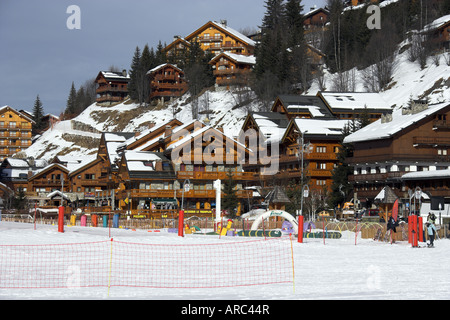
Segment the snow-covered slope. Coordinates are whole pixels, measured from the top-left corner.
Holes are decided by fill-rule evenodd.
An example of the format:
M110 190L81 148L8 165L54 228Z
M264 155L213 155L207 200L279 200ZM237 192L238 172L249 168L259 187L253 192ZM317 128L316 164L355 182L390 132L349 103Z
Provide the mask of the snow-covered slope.
M57 155L68 154L76 156L95 153L101 136L101 132L131 132L144 129L152 122L161 123L175 118L184 123L192 120L192 103L189 95L185 95L180 99L173 102L167 107L141 106L127 101L110 107L106 107L93 104L78 116L70 121L62 121L46 132L30 147L25 151L26 155L36 158L42 158L50 160ZM242 101L238 94L223 90L206 91L198 99L199 120L209 120L211 125L224 128L224 132L231 136L237 136L249 109L258 110L258 104L254 102L238 108L238 101ZM210 113L204 113L207 107Z
M71 121L63 121L44 134L29 148L24 152L29 156L51 160L55 155L66 154L73 155L92 154L96 152L101 132L132 132L146 128L150 122L161 123L174 117L182 122L192 121L192 109L194 103L188 94L165 107L139 106L128 101L111 107L104 107L93 104L77 117ZM390 106L397 108L407 104L412 99L428 98L430 104L450 101L450 69L441 53L438 66L430 57L426 68L421 69L418 62L409 62L406 51L395 56L395 68L391 82L386 90L381 92L382 96ZM246 97L241 94L224 90L208 90L198 97L197 102L199 113L199 120L205 121L208 117L212 126L222 126L226 134L230 136L237 135L249 110L256 111L262 109L253 93ZM354 68L355 92L367 92L363 79L364 70L358 70ZM333 75L325 72L325 83L326 91L333 91ZM306 94L315 95L319 90L317 83L313 83L310 89ZM239 106L239 101L252 101L244 106ZM406 42L401 44L399 48L405 47ZM204 112L209 109L209 114Z
M440 65L436 65L432 58L428 58L427 66L422 70L418 62L412 62L408 60L408 54L406 50L404 52L396 54L392 79L386 89L380 92L383 99L390 105L394 107L401 107L407 105L411 99L422 99L427 98L429 103L432 104L450 101L450 67L447 63L443 53L438 56ZM364 92L368 91L364 84L363 78L365 70L359 70L356 68L349 72L353 74L355 85L355 92ZM336 76L325 71L325 91L333 91L333 78ZM314 82L306 94L314 95L320 90L318 84ZM405 46L409 43L405 42L399 45L399 49ZM449 55L446 59L450 59Z

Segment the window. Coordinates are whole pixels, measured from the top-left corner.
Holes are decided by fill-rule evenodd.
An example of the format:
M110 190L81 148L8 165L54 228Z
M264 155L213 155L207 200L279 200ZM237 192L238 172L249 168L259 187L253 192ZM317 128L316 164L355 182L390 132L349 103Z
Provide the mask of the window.
M447 149L438 149L438 155L446 156L448 154Z
M317 164L316 168L321 170L325 170L326 168L326 163L317 163Z
M326 153L327 151L327 147L325 146L317 146L316 148L316 152L319 153Z
M317 179L319 180L316 180L316 185L321 186L327 185L326 184L326 180L321 179Z

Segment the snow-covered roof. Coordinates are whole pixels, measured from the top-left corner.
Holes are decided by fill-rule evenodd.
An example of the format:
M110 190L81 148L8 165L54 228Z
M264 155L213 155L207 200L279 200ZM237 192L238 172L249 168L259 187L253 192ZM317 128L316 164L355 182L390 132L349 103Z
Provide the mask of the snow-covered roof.
M288 122L286 121L282 122L276 121L269 116L265 113L254 113L252 116L258 126L260 132L266 138L266 142L271 142L280 141L284 134L286 130Z
M294 119L297 126L303 134L312 135L322 135L326 136L335 135L341 135L342 131L345 126L350 121L346 120L329 120L309 119L305 119L302 118L298 119Z
M224 55L235 61L239 63L245 64L249 64L253 65L256 64L256 57L252 55L248 56L249 55L244 55L227 52L223 52L218 54L210 61L213 61L218 57L222 55Z
M42 168L46 166L47 164L48 163L44 160L39 159L35 160L33 165L30 164L29 160L25 159L10 158L6 158L5 161L7 161L10 165L11 167L20 168L38 167Z
M445 178L450 178L450 169L447 169L443 170L437 170L423 171L411 172L407 173L402 176L402 179L407 180L433 179L434 178L440 179Z
M225 30L230 34L252 46L255 46L256 44L255 42L246 36L230 27L228 25L220 23L215 21L211 21L214 25Z
M390 105L385 101L379 93L354 92L352 93L324 92L319 93L331 109L363 110L366 108L369 110L380 110L391 111L392 109Z
M446 24L450 22L450 14L441 17L435 20L431 23L427 25L423 28L423 31L426 32L438 29Z
M120 72L102 71L101 70L101 74L106 78L104 79L109 79L126 80L130 80L130 78L129 74L123 75L124 74Z
M181 72L182 70L176 66L172 64L166 63L162 64L161 64L156 67L152 69L147 72L147 75L149 75L154 72L158 70L167 66L171 66L170 67L180 70Z
M392 114L392 121L388 121L384 122L380 119L351 134L344 139L344 143L350 143L390 138L395 134L419 121L420 121L444 108L450 106L450 102L446 102L428 106L428 108L415 114L403 114L402 108L395 109Z
M140 171L138 172L147 171L155 171L155 165L156 161L160 161L163 160L161 157L154 153L150 152L142 152L131 150L124 151L124 155L127 165L129 171Z
M286 108L290 111L288 112L294 112L297 108L297 110L304 109L308 110L312 117L323 117L327 116L323 113L321 111L320 107L311 105L312 106L298 105L290 105Z

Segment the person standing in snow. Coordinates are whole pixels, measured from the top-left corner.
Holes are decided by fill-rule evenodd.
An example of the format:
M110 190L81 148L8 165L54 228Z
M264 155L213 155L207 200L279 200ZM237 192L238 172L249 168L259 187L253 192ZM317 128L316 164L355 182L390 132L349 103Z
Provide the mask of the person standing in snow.
M427 226L428 237L430 241L430 243L426 246L430 247L434 247L434 242L435 236L437 231L435 226L434 223L430 222L427 222L426 226Z
M395 242L394 238L393 240L392 232L396 233L396 226L397 228L398 224L392 216L391 215L390 217L387 224L387 231L389 232L389 236L391 240L391 243Z

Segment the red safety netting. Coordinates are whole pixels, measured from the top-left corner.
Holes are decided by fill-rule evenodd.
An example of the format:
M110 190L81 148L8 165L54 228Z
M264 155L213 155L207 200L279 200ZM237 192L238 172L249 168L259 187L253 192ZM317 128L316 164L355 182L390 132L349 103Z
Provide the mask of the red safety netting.
M293 282L293 260L290 239L275 239L209 244L174 245L129 243L112 240L99 242L53 245L0 245L0 288L60 288L93 287L115 287L180 288L206 288L246 286Z

